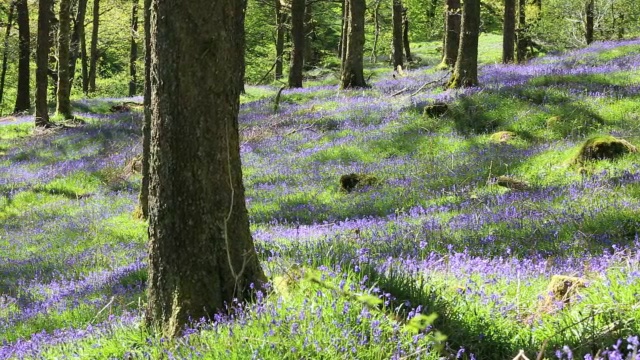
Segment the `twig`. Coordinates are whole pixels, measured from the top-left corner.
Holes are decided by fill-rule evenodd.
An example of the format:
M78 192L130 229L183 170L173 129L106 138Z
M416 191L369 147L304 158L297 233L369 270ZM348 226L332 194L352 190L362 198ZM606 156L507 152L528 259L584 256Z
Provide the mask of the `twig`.
M279 61L281 61L281 57L277 57L272 66L257 83L257 85L259 85L263 83L263 82L273 70Z
M411 98L420 92L428 85L441 81L448 76L450 75L447 73L442 77L436 80L423 84L420 88L410 95Z
M91 321L90 323L93 323L104 310L108 307L114 302L115 298L116 297L112 296L109 302L99 311L98 312Z

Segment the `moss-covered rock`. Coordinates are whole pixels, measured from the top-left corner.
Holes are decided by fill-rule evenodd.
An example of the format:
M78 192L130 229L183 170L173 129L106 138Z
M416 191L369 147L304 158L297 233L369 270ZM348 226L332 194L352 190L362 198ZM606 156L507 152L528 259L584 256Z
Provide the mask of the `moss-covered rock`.
M609 135L599 135L586 140L574 158L573 163L579 164L587 161L600 160L613 160L629 153L633 153L637 152L637 148L626 140L617 138Z
M490 136L490 141L496 143L506 143L516 138L517 134L513 132L509 131L500 131L495 133Z
M373 175L365 174L360 174L352 173L350 174L342 175L340 179L340 187L342 191L349 192L353 191L354 189L363 187L367 186L371 186L379 184L379 179Z

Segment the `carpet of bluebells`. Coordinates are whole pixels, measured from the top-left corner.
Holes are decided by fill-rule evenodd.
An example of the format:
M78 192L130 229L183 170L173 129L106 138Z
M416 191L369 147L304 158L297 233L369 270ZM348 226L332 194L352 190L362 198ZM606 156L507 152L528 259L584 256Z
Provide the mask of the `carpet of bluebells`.
M84 100L75 103L76 115L86 123L33 134L30 116L0 119L0 359L103 358L149 359L220 358L494 359L511 359L520 354L539 359L639 359L640 309L640 155L576 164L572 160L580 145L591 135L610 134L640 145L640 40L596 43L585 49L537 58L524 65L487 64L480 68L480 88L445 90L440 86L447 72L430 67L417 68L395 78L390 71L372 79L371 88L341 92L335 84L284 91L274 114L275 87L248 87L240 111L243 169L253 235L265 270L273 281L249 304L232 303L212 320L196 319L182 338L170 341L158 337L142 325L146 275L146 224L133 216L141 177L132 164L140 153L141 113L137 107L117 114L107 111L112 104L140 102L141 98ZM565 299L554 298L549 286L554 274L578 278L583 285ZM375 175L377 183L348 192L340 189L340 176L352 173ZM524 189L505 189L495 180L504 175L527 182ZM449 110L442 116L427 116L429 104L446 103ZM509 139L496 141L495 132L510 131Z

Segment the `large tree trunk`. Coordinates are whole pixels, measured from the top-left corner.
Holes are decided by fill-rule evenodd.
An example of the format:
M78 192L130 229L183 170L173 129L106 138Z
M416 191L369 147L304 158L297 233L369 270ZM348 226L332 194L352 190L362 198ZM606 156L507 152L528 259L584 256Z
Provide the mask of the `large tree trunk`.
M70 99L70 76L69 72L70 56L70 31L71 13L70 9L71 5L70 0L60 0L60 8L59 17L60 17L58 33L58 75L57 98L57 104L56 111L57 115L65 119L72 118Z
M448 86L452 88L478 86L477 66L480 17L480 0L465 0L463 5L461 29L462 33L458 55L453 74Z
M134 96L137 92L137 77L136 64L138 57L138 47L137 43L138 31L138 14L139 0L132 0L132 7L131 28L130 51L129 65L130 75L129 92L129 96Z
M516 51L517 53L517 63L525 63L527 56L527 48L528 44L526 24L526 0L519 0L518 13L517 45Z
M404 65L403 60L404 56L403 51L403 40L402 17L402 11L403 9L401 0L393 0L392 13L392 38L393 60L393 65L394 69L402 68Z
M39 0L38 30L37 39L36 62L37 67L36 72L35 117L35 127L50 127L48 111L48 102L47 98L48 82L48 66L50 47L50 29L51 25L49 16L52 12L53 0Z
M73 20L74 23L71 38L71 53L70 66L71 86L68 88L71 90L75 76L77 65L77 61L82 55L82 46L85 33L85 23L87 4L88 0L78 0L76 16Z
M19 34L19 56L18 73L17 96L14 111L15 113L27 111L31 108L30 97L30 34L28 8L27 0L16 0L17 22Z
M305 41L304 21L305 17L306 0L291 0L291 32L292 46L289 72L288 85L291 88L301 88L303 80L304 53Z
M284 52L285 38L287 15L285 11L283 11L282 7L281 0L275 0L276 31L276 53L275 76L275 80L280 80L283 76L283 58Z
M516 0L505 0L503 36L503 49L502 62L505 64L512 63L514 62L515 44L515 35L516 23L515 19L516 13Z
M409 37L409 24L408 13L407 8L403 8L402 16L403 30L403 44L406 60L409 62L413 61L412 60Z
M0 72L0 107L2 106L3 102L5 81L8 64L8 55L9 39L11 31L13 24L14 10L15 6L15 2L12 1L9 5L8 19L5 36L4 42L4 46L2 64L2 68Z
M90 61L88 91L92 93L96 91L97 62L98 52L97 48L99 31L100 15L100 4L99 0L93 0L93 25L91 42L90 57Z
M150 10L152 0L144 0L143 4L145 44L144 72L144 97L143 101L144 107L144 116L142 132L142 175L141 188L139 196L140 208L139 214L144 219L148 219L149 209L150 155L151 129L151 36L150 30L151 18L151 14Z
M346 42L344 58L342 66L341 85L342 89L363 87L367 86L364 77L363 68L363 64L365 36L365 18L366 4L365 0L347 0L347 4L346 8L347 12L346 30Z
M244 78L244 1L230 0L165 0L153 2L151 31L152 67L152 129L149 237L148 324L162 331L163 336L170 338L180 334L189 321L212 316L236 299L240 301L249 299L252 286L260 287L266 279L260 267L250 231L242 180L238 124L239 98Z
M594 40L594 16L595 18L594 9L594 0L588 0L586 7L586 14L585 35L585 39L587 44L591 44Z
M445 32L443 48L443 59L440 67L447 68L454 66L458 56L458 51L460 42L461 24L461 13L460 8L461 4L460 0L446 0L445 9Z

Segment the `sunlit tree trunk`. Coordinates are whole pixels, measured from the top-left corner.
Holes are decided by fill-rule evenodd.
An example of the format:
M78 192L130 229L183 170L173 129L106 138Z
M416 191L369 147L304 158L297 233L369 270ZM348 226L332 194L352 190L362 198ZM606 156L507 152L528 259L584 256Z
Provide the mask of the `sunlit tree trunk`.
M70 90L75 80L75 76L77 65L77 61L82 58L82 47L84 42L85 30L85 23L87 4L88 0L78 0L77 6L77 10L74 22L71 38L71 52L70 69L71 83ZM87 81L83 75L83 82Z
M517 63L523 63L526 61L528 44L526 24L526 0L519 0L518 11L518 18L517 41L517 46L516 50L517 54Z
M275 76L275 80L280 80L283 76L283 60L284 52L285 38L287 15L285 11L283 11L282 7L281 0L275 0L276 31L276 55Z
M374 7L374 41L372 47L371 57L370 59L371 63L377 63L377 50L380 34L381 27L380 24L380 11L381 0L376 0Z
M306 0L291 0L291 32L292 46L289 72L288 85L291 88L298 88L302 87L303 77L304 55L305 39L304 25Z
M516 0L505 0L503 36L503 47L502 62L506 64L514 62L515 42L515 35L516 23L515 19L516 13Z
M15 3L13 0L9 5L8 18L5 35L3 47L3 51L2 68L0 72L0 106L3 104L4 90L6 75L8 64L9 38L12 30L14 13Z
M57 102L56 111L57 115L65 119L72 118L70 99L70 75L69 71L70 57L70 30L71 14L70 9L71 5L70 0L60 0L60 4L58 38L58 73Z
M585 39L587 44L591 44L594 40L594 16L595 18L594 9L594 0L588 0L586 7L586 14L585 35Z
M98 53L97 47L98 43L99 28L100 20L100 0L93 0L93 18L92 22L93 26L91 40L89 72L88 91L92 93L96 91L97 61Z
M137 76L136 65L138 58L138 47L137 43L138 33L138 14L139 0L132 0L131 32L130 45L129 69L130 73L129 92L129 96L134 96L137 92Z
M393 59L393 65L394 69L402 68L404 65L403 60L404 56L403 51L403 40L402 17L402 11L403 9L401 0L393 0L392 13L392 37Z
M367 87L364 77L363 68L365 33L364 25L366 5L365 0L347 0L346 8L347 12L346 27L346 34L344 52L344 59L342 64L341 87L343 89L350 88Z
M151 35L150 31L151 15L150 10L152 0L144 0L143 5L144 27L145 47L144 70L144 95L143 100L144 110L144 114L142 134L142 175L141 188L139 196L139 214L141 218L148 219L149 207L150 148L151 138L151 46Z
M402 16L403 30L403 44L405 56L407 61L410 62L412 61L412 57L410 48L409 33L409 24L408 13L407 8L403 8Z
M17 94L14 112L22 112L27 111L31 108L30 77L30 33L29 22L28 5L27 0L16 0L17 21L19 36L19 53L18 76Z
M147 325L162 331L162 336L170 338L180 335L189 321L212 317L236 299L242 301L250 298L253 287L259 288L266 280L260 267L250 232L242 179L238 122L239 100L244 74L244 0L154 0L151 18L152 80L152 128L149 217L149 263Z
M53 0L39 0L38 30L37 39L36 62L37 67L36 72L35 117L35 127L48 127L51 125L49 121L47 93L48 87L48 70L49 54L51 45L50 40L50 15L52 11Z
M446 68L453 67L457 59L460 41L461 13L460 5L461 6L460 0L446 0L445 11L445 32L443 48L443 59L440 67Z
M459 47L458 56L451 79L449 82L449 87L454 88L478 86L477 66L480 17L480 0L465 0L463 4L461 30L462 34Z

